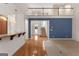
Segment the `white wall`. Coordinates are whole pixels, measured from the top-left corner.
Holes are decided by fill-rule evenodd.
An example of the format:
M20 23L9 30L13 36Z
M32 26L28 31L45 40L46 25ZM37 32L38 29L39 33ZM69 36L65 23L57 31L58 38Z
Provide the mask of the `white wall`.
M16 31L16 22L15 15L11 14L13 15L8 15L8 33L15 33Z
M76 22L77 24L76 18L76 14L75 13L76 9L74 9L74 14L72 18L73 22L72 20L72 39L75 40L77 39L77 33L76 35L77 31L77 29L76 25L77 27Z
M24 32L25 30L25 23L24 14L16 14L16 32Z
M25 30L25 23L24 14L19 14L21 13L17 14L14 15L12 14L13 15L8 15L8 33L13 33L24 32Z
M76 41L79 41L79 4L72 4L73 9L74 7L73 13L73 15L72 20L73 18L72 25L72 39Z
M28 38L28 32L29 34L28 29L28 21L29 20L25 19L25 26L26 38Z
M79 41L79 8L78 5L75 9L74 16L74 34L73 37L74 35L74 40Z

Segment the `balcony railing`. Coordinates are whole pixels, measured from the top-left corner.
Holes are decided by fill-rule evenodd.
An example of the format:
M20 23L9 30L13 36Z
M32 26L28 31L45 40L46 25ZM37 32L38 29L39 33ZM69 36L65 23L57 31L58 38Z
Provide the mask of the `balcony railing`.
M65 15L69 16L72 16L73 14L73 8L28 8L28 15L37 16L67 16Z

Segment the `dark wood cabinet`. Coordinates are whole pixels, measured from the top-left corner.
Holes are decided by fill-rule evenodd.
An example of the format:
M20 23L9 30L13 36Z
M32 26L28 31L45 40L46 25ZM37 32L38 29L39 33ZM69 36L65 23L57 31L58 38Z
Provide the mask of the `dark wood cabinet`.
M6 20L0 19L0 34L7 34L7 21Z

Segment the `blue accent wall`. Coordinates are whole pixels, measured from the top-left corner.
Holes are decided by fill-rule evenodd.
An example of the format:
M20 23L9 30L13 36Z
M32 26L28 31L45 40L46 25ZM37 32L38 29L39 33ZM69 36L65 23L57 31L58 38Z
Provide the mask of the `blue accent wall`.
M72 18L54 18L51 20L49 20L49 38L72 38Z

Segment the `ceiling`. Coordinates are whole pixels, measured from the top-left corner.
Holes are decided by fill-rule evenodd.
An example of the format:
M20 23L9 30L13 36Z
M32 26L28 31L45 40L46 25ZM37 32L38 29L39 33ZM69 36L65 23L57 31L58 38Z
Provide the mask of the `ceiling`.
M46 8L44 7L48 8L52 8L55 7L53 8L58 7L62 7L66 5L71 5L74 9L74 7L78 7L79 5L79 4L76 3L76 4L71 3L73 4L69 3L71 4L67 3L69 4L65 3L66 4L62 3L5 3L2 5L7 6L11 9L13 9L17 11L21 11L25 13L26 12L28 8Z

